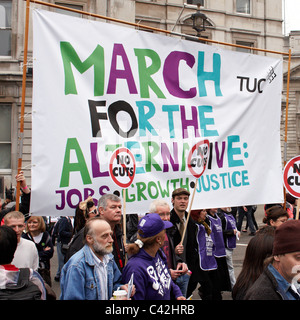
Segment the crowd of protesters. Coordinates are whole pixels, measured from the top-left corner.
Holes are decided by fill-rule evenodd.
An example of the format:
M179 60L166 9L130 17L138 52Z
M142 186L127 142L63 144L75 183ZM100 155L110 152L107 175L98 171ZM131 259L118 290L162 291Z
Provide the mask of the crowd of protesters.
M286 205L279 204L265 205L264 226L259 229L255 220L255 206L232 208L197 209L187 213L191 193L182 187L173 191L169 202L164 199L157 199L151 204L148 213L130 214L126 215L126 240L122 228L122 208L121 199L113 194L107 194L101 197L96 206L91 196L79 203L74 217L60 217L54 225L48 225L46 217L29 215L30 191L22 171L16 177L22 191L19 211L15 211L14 199L11 194L0 206L0 283L0 299L25 299L98 300L114 299L114 292L123 290L127 293L125 299L140 300L185 300L190 298L197 288L200 300L221 300L223 291L232 292L233 300L300 300L300 293L297 274L300 268L300 221L295 219L296 211L295 201L288 195ZM233 253L241 232L247 232L248 226L252 237L247 247L241 272L235 277L233 265ZM51 287L51 262L56 244L59 265L53 280L60 282L61 294L57 298ZM242 223L245 215L247 219L247 226L242 230Z

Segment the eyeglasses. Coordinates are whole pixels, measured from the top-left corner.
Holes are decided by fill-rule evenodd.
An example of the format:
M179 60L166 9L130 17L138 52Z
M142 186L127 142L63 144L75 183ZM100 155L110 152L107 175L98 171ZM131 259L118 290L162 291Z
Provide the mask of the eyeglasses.
M159 216L162 217L166 216L170 216L170 212L166 212L168 213L159 213Z

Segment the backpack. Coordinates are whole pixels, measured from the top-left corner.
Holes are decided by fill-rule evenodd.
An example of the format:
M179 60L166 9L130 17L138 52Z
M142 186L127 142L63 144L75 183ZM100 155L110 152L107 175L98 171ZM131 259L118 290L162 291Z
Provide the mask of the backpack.
M33 282L29 280L30 273L30 269L28 268L20 268L18 283L15 285L7 285L5 289L0 289L0 300L41 300L41 292L38 287L38 286L33 283Z

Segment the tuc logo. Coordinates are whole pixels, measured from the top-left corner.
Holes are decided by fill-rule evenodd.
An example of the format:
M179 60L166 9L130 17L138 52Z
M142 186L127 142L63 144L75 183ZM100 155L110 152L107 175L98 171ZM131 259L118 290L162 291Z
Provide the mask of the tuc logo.
M283 179L284 185L287 191L288 192L292 195L297 198L300 198L300 156L297 156L293 158L286 164L283 174Z

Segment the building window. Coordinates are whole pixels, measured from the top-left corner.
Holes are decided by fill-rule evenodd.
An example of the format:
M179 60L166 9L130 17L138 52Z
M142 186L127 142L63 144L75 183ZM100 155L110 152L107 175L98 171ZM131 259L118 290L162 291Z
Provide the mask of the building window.
M204 0L187 0L187 4L198 5L198 4L202 6L204 6Z
M249 14L250 14L250 0L236 0L236 12L240 13Z
M0 0L0 52L0 56L11 56L11 32L12 34L11 25L11 19L12 1L6 0Z
M57 8L56 7L55 12L71 16L76 17L82 17L82 14L75 12L62 9ZM69 8L78 10L83 11L83 6L81 5L75 5L63 3L60 3L56 2L56 4L62 6L67 7Z
M9 105L0 104L0 170L3 169L11 169L11 106Z
M252 42L236 41L237 46L238 45L245 46L253 48L254 47L254 43ZM253 53L253 50L249 48L250 49L246 48L236 47L236 51L241 52L249 53Z

